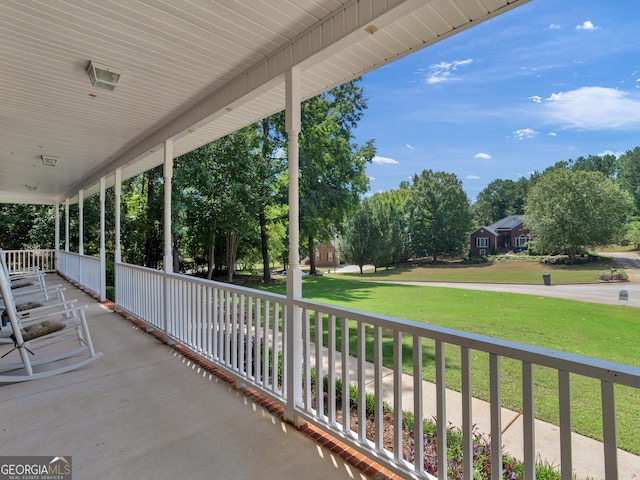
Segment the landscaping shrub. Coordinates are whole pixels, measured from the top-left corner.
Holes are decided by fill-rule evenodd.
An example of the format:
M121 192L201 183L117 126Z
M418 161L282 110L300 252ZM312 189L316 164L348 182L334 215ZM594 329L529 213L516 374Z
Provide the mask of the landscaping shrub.
M489 480L491 476L491 445L489 436L481 433L474 424L472 429L473 449L474 480ZM463 435L461 429L450 425L447 429L447 451L448 457L447 472L448 478L459 479L463 478ZM436 419L426 419L423 423L423 438L420 444L424 452L424 468L427 473L438 476L437 454ZM415 462L415 454L416 442L414 434L415 420L412 412L402 411L403 433L403 458L411 463ZM503 479L508 480L517 480L524 479L524 465L513 457L503 454ZM550 464L538 462L536 466L536 480L560 480L561 476ZM367 419L375 419L375 395L366 392L365 397ZM358 405L358 386L352 383L349 388L350 406L352 411L357 411ZM336 377L336 408L342 408L342 380ZM393 409L387 402L383 402L383 414L393 414ZM324 391L328 392L328 375L324 373L323 378ZM311 369L311 384L315 386L316 378L316 370Z

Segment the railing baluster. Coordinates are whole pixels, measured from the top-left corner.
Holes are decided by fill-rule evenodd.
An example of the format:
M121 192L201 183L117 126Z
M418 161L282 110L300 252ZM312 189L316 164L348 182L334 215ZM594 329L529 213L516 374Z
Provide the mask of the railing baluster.
M349 355L349 332L348 319L344 315L341 319L341 341L342 381L342 425L345 432L350 432L350 388Z
M327 392L328 396L327 400L328 414L328 420L330 424L335 425L336 421L336 370L335 366L336 362L336 319L335 315L329 315L328 332L328 383Z
M374 416L375 426L375 446L376 450L381 451L383 450L383 435L384 431L383 426L383 394L382 371L383 356L382 355L382 327L378 326L374 326L374 380L375 412Z
M280 342L280 304L273 301L272 343L272 353L271 366L273 374L272 377L272 391L275 392L278 390L278 386L279 380L278 375L279 371L278 367L279 363L278 356L279 358Z
M461 374L462 406L463 456L463 476L464 480L473 480L473 440L472 399L472 376L470 356L470 351L468 347L461 347Z
M602 413L605 469L605 480L618 480L617 450L616 425L614 383L602 380L601 385Z
M358 368L357 384L358 386L358 439L363 443L366 439L366 361L366 326L364 322L358 322L357 331L357 346Z
M497 354L490 353L490 399L491 421L491 479L498 480L502 478L502 472L503 468L502 461L502 444L501 421L501 389L500 366L500 358Z
M413 387L414 403L413 407L414 411L414 428L413 432L414 438L414 464L416 473L423 474L424 470L424 454L423 441L424 431L423 396L423 363L422 338L416 335L413 338Z
M561 474L562 480L572 480L572 452L571 429L571 414L570 385L569 372L560 370L559 369L558 374L559 399L560 431Z
M394 456L396 461L402 460L402 434L403 430L402 425L402 390L403 384L402 380L403 376L402 367L402 355L403 351L402 344L402 332L394 329L393 346L394 389L394 403L393 407L394 415Z
M231 298L232 303L231 312L231 368L236 371L238 370L238 344L239 340L238 323L238 294L234 292Z
M324 387L323 346L323 315L320 311L315 311L315 332L316 380L316 414L317 418L322 419L324 418Z
M262 351L262 362L263 384L266 388L271 382L270 376L269 361L269 354L270 350L269 345L270 325L271 303L268 299L265 303L263 313L264 313L263 326L263 337L264 339Z
M205 333L206 337L206 354L208 358L212 358L213 354L213 335L212 312L212 304L213 300L212 295L212 287L207 286L206 288L205 303L206 307L205 308L206 329Z
M445 349L443 341L437 340L435 344L436 376L437 425L437 441L438 449L437 453L438 461L438 480L446 480L447 476L447 430L446 407L446 383L445 360Z
M308 309L303 309L302 314L303 323L302 327L303 345L303 356L304 362L303 367L303 371L304 385L303 383L304 396L303 400L305 411L309 413L311 412L311 347L310 328L311 314Z
M261 368L261 356L263 339L262 334L262 316L261 311L262 303L261 299L256 299L255 320L254 356L254 373L256 384L263 384Z
M238 324L239 324L238 345L239 350L238 359L238 363L237 367L242 375L246 375L246 352L245 348L246 340L246 320L245 303L246 301L244 293L240 295L239 313Z
M246 342L247 344L246 348L247 356L246 354L245 368L247 377L255 379L253 365L253 361L255 353L254 313L253 305L256 299L249 297L248 301L247 320L246 319L247 327L247 338Z
M535 447L535 430L534 391L533 368L531 363L527 362L522 363L523 424L524 467L524 472L525 480L535 480L536 476L535 469L536 471L535 462L536 458Z

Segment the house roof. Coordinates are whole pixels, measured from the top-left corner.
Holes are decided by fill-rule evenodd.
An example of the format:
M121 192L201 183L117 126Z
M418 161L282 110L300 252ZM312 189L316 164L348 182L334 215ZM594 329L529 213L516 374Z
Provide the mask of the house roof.
M492 224L486 228L490 229L495 232L506 231L510 231L522 223L522 215L510 215Z
M482 226L474 230L471 234L472 235L481 230L485 230L496 237L500 232L510 231L522 223L522 219L523 215L510 215L488 226Z
M120 167L123 181L164 162L164 140L172 139L175 157L285 108L285 73L292 68L300 72L300 97L308 98L525 3L527 0L176 0L165 2L78 0L3 0L0 4L0 59L3 67L0 88L0 202L50 204L76 198L82 188L86 197L98 191L98 182L103 178L108 187L114 184L114 171ZM123 71L120 83L113 92L93 87L85 71L90 60ZM56 167L44 164L41 155L57 157Z

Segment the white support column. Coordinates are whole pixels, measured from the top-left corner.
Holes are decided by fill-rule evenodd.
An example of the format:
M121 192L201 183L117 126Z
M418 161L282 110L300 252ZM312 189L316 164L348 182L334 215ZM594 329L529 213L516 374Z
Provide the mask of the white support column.
M115 244L114 261L116 264L121 262L121 168L117 168L115 171L115 183L114 187L115 197L115 217L114 221L115 225Z
M70 237L69 232L69 198L66 198L65 201L65 252L69 252Z
M172 245L172 220L171 216L172 204L171 190L172 186L173 166L173 139L166 139L164 146L164 191L164 257L163 261L165 273L172 273L173 268Z
M60 248L60 208L59 202L55 202L54 207L54 230L55 228L54 237L54 245L53 264L51 266L55 272L58 267L58 252Z
M100 180L99 190L100 212L100 277L99 298L101 302L106 300L106 257L105 234L105 198L106 180L104 176Z
M54 208L54 230L55 228L54 237L54 249L59 251L60 245L60 222L59 203L55 201Z
M80 189L78 193L78 254L82 257L84 254L84 230L83 226L84 222L84 190ZM76 279L80 285L84 285L83 271L80 266L82 262L78 262L78 266L77 271L72 273L72 278Z
M172 231L172 219L171 215L172 207L172 199L171 195L173 171L173 139L166 139L164 145L164 170L163 174L164 178L164 255L163 259L164 271L164 308L163 331L165 343L172 344L171 340L169 336L169 315L171 294L169 281L167 275L173 272Z
M84 192L81 188L78 193L78 203L79 213L78 224L79 232L78 247L78 251L79 255L84 255L83 231L83 214Z
M286 340L284 346L285 350L284 381L287 400L284 409L284 419L294 424L298 423L295 413L295 407L302 399L302 330L302 320L301 309L295 305L295 299L302 299L302 293L299 248L299 193L298 182L299 156L298 137L301 126L300 97L300 78L298 69L290 69L285 74L286 128L288 139L289 206L289 265L287 271L287 318L285 336Z

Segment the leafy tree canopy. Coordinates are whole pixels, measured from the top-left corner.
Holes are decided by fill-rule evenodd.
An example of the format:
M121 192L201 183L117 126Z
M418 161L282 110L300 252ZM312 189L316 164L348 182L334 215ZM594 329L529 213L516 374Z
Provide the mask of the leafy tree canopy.
M573 257L584 247L592 248L609 244L621 230L632 206L630 195L619 187L614 180L605 178L603 173L583 170L552 169L541 176L530 190L525 206L524 224L531 232L530 248L541 253L565 253Z

